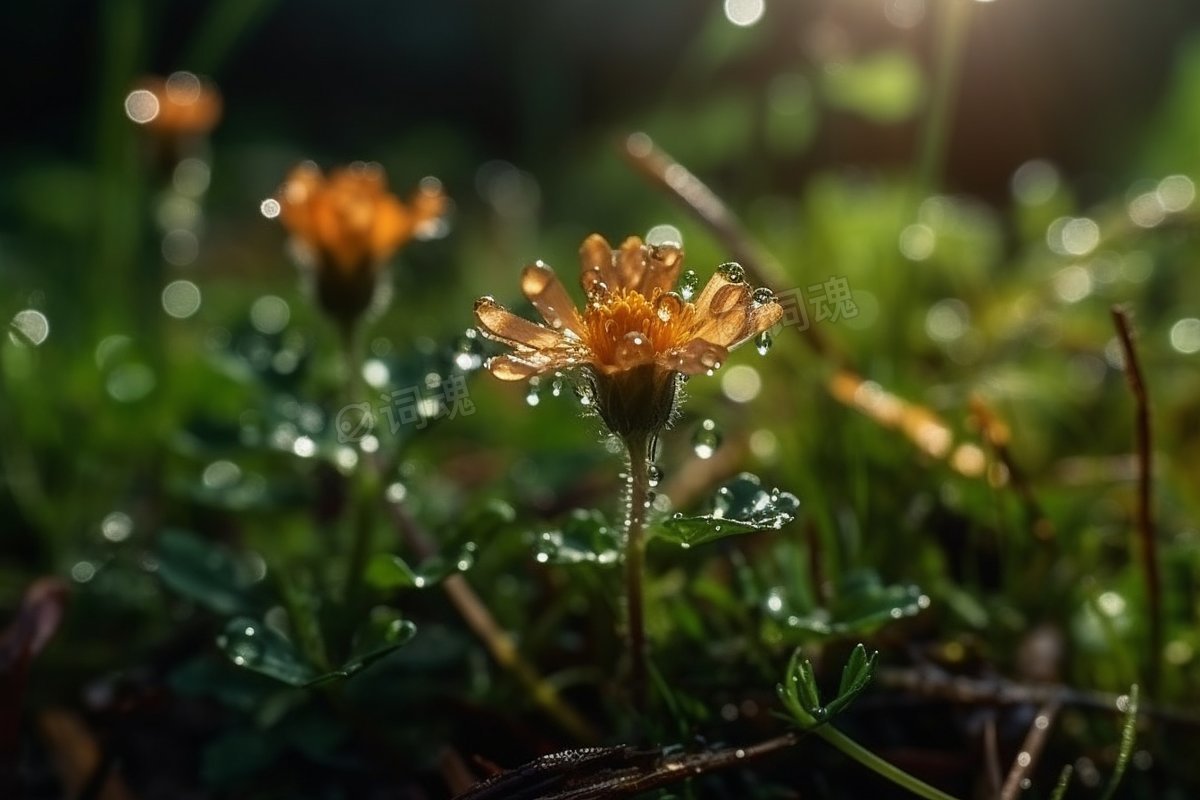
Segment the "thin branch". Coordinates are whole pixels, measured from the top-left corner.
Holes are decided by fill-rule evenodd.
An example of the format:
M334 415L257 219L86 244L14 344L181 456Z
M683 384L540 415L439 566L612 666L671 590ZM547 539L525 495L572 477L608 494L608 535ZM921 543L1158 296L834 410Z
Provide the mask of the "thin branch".
M1052 725L1060 707L1054 703L1045 706L1039 711L1030 728L999 794L1000 800L1016 800L1023 788L1022 784L1033 770L1047 742Z
M795 746L801 738L798 733L789 733L754 745L693 753L679 753L674 749L638 749L628 746L567 751L548 755L522 766L494 776L459 796L454 800L598 800L632 796L701 775L757 761Z
M1000 770L996 716L995 711L989 711L985 719L985 724L983 730L983 743L987 778L991 793L998 796L1001 790L1002 780Z
M1068 705L1120 713L1120 694L1083 690L1056 684L1022 684L1004 679L981 679L951 674L936 668L900 668L878 667L874 674L874 682L880 686L914 695L937 698L949 702L967 704L1018 705L1032 704L1040 706L1050 704ZM1140 710L1141 714L1158 719L1164 723L1200 727L1200 714L1171 708L1145 705ZM859 700L860 706L868 701Z
M785 286L791 279L776 259L752 238L737 217L708 186L655 144L647 134L631 133L622 143L622 153L635 170L649 181L674 197L716 237L735 260L739 262L755 282L777 287ZM898 430L923 452L937 459L949 459L950 467L965 475L981 477L966 470L952 457L955 452L953 432L931 409L902 399L856 373L844 353L837 350L814 326L797 326L810 349L837 367L825 385L831 395L844 405L855 408L883 427Z
M750 236L738 218L710 188L653 142L646 133L632 133L623 141L622 152L628 162L646 179L672 195L706 227L711 231L729 253L747 272L755 282L778 288L786 286L791 279L779 262ZM840 364L844 360L835 355L816 327L809 326L799 329L814 351Z
M566 731L583 743L598 741L600 736L590 723L560 697L555 687L548 682L521 655L512 637L501 627L461 573L454 573L441 582L441 587L473 633L482 641L492 656L501 667L511 672L530 694L534 701ZM437 548L432 539L401 503L389 502L388 506L395 526L409 547L420 561L437 555Z
M1162 587L1153 514L1153 480L1152 443L1149 404L1142 371L1134 343L1133 325L1128 311L1118 306L1113 306L1111 312L1121 345L1126 375L1135 403L1136 444L1139 470L1138 485L1137 531L1141 544L1142 562L1148 593L1150 621L1150 660L1147 681L1150 695L1154 696L1161 670L1163 634L1163 612Z

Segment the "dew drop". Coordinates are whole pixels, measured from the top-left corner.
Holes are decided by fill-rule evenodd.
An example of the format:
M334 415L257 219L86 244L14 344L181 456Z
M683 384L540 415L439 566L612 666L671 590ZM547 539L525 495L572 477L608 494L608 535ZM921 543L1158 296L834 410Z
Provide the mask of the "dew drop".
M663 475L662 469L655 464L649 463L647 466L647 474L649 486L653 487L657 487L661 482Z
M774 302L776 298L774 292L770 289L766 287L761 287L754 290L752 294L753 301L758 304L766 304Z
M715 421L711 419L704 419L693 434L692 441L693 450L700 459L708 459L712 457L722 442L722 437Z
M728 262L718 266L717 271L727 282L734 284L739 284L745 282L745 273L743 268L735 262Z
M551 392L552 396L557 397L561 396L564 388L564 378L563 373L559 372L554 375L551 384Z
M539 378L535 376L529 379L528 390L525 400L529 406L534 407L538 405L541 399L540 394L541 390Z
M257 623L247 618L242 617L232 620L226 627L223 634L218 638L218 643L233 663L239 666L250 666L258 663L263 657L262 646Z
M699 284L699 279L695 270L688 269L682 273L678 285L679 293L683 300L690 301L694 295Z
M769 331L763 331L755 338L755 345L757 352L761 355L766 355L769 351L773 343L773 338Z

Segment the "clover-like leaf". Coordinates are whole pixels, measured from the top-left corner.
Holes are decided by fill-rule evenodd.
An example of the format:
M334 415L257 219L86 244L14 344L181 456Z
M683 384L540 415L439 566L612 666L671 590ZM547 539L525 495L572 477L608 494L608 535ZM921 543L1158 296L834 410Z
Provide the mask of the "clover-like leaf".
M435 585L453 573L467 571L473 564L477 546L472 542L466 542L455 558L449 559L439 556L434 556L424 561L416 568L411 567L406 561L398 556L389 554L376 554L368 563L364 577L367 583L376 589L385 590L401 588L425 588Z
M298 687L307 684L316 677L317 672L288 638L273 628L248 617L237 617L230 621L217 640L218 645L235 665L265 675L288 685Z
M843 669L837 697L826 706L825 710L830 716L838 713L850 704L866 687L872 678L875 663L878 653L873 651L868 657L865 647L860 642L852 652L849 660Z
M812 662L803 657L799 648L792 654L785 676L784 683L777 686L777 694L792 717L804 728L812 728L822 724L847 707L861 692L869 682L872 676L877 653L868 654L861 643L856 646L843 670L838 696L827 705L822 705Z
M909 584L884 585L873 571L861 570L849 573L840 583L834 600L829 607L801 613L789 608L784 595L776 594L772 603L767 606L768 612L790 629L823 637L869 634L886 623L915 615L930 605L930 599L917 586Z
M537 533L534 543L537 561L550 564L569 565L588 563L610 565L619 562L621 549L620 532L616 527L609 524L601 513L595 510L575 509L567 516L558 528Z
M795 495L776 489L766 490L758 477L748 473L742 473L718 490L712 501L710 512L699 516L688 516L678 513L658 525L657 537L687 548L730 536L768 530L778 530L794 519L800 504Z
M304 685L310 687L341 679L349 679L369 666L411 641L416 632L416 626L410 621L403 618L397 610L379 606L371 614L367 622L355 637L353 656L339 668L314 678Z

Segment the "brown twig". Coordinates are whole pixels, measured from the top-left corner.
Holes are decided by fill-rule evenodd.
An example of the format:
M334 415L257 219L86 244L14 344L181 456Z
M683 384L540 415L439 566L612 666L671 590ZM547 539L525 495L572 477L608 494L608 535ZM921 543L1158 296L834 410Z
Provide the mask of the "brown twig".
M756 282L777 287L785 286L790 278L776 259L749 236L739 219L711 189L663 150L655 145L646 133L631 133L624 141L622 151L627 160L640 174L672 195L715 235L734 260L738 262ZM841 363L817 328L809 326L799 328L814 352L828 357L836 363Z
M1022 790L1022 783L1034 768L1045 746L1051 727L1059 709L1058 704L1048 704L1039 711L1029 730L999 794L1000 800L1015 800Z
M454 573L441 582L441 586L467 625L482 642L499 665L512 673L530 694L534 701L566 731L580 741L587 743L598 741L601 737L591 724L561 698L554 686L549 683L521 655L512 637L501 627L461 573ZM429 536L401 503L388 502L393 522L409 548L422 561L437 555L437 547Z
M664 749L638 749L628 746L593 748L551 754L486 780L455 800L597 800L632 796L697 776L759 760L795 746L801 738L798 733L790 733L752 745L694 753L670 753Z
M994 795L998 795L1001 789L1002 779L1000 772L996 715L994 711L988 711L983 730L983 743L986 771L990 791Z
M1136 446L1138 458L1138 493L1137 528L1149 601L1150 657L1147 677L1148 693L1154 696L1161 668L1163 633L1162 588L1153 515L1152 440L1148 398L1141 368L1134 343L1133 325L1128 311L1118 306L1113 306L1111 312L1122 349L1126 377L1135 401Z

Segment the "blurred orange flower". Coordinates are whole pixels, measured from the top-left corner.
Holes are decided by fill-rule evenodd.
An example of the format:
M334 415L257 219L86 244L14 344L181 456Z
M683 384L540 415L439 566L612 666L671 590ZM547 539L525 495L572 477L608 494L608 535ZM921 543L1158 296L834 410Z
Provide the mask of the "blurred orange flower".
M383 169L377 164L356 163L331 172L327 178L314 163L306 162L293 169L278 192L278 213L303 261L314 268L319 299L327 311L343 321L355 319L368 307L375 293L380 272L399 247L414 237L428 237L436 231L447 204L439 180L426 178L406 205L388 190Z
M223 105L220 93L212 83L189 72L177 72L166 78L152 76L143 78L135 89L126 96L125 110L130 119L160 135L176 137L208 135L220 119Z
M683 252L677 245L646 245L633 236L614 251L601 236L592 234L581 246L582 283L588 299L582 310L577 310L553 270L541 262L526 267L521 278L522 291L546 321L545 325L532 323L508 311L489 296L478 299L474 309L481 333L514 349L512 353L491 358L487 368L502 380L521 380L549 371L583 367L591 383L597 408L612 431L620 435L653 432L665 427L673 411L679 375L710 374L727 359L729 351L780 321L784 310L769 290L750 288L738 264L722 265L693 302L672 290L683 264Z

